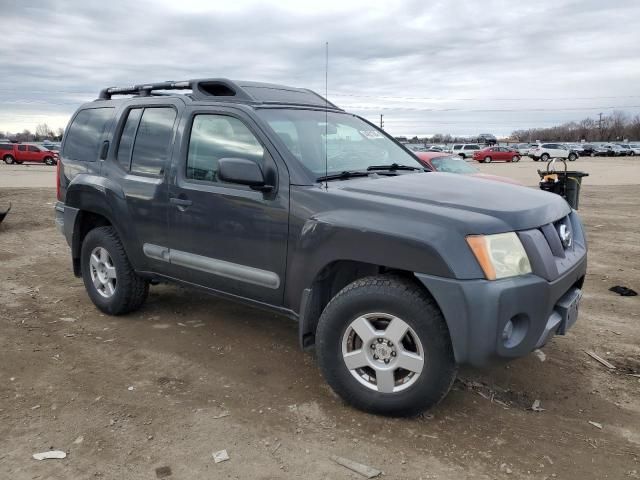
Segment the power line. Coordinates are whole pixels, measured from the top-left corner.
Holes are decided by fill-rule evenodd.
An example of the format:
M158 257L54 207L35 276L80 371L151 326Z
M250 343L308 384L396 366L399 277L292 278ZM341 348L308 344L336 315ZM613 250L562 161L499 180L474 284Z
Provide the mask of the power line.
M566 100L570 101L575 100L614 99L627 98L640 98L640 95L614 96L598 96L576 97L422 97L400 96L376 95L368 95L332 92L333 96L343 97L366 98L372 98L398 100L440 100L463 101L557 101Z
M380 110L430 112L435 112L439 113L448 112L479 113L518 112L547 112L554 111L556 112L571 111L605 110L616 109L623 109L640 108L640 105L620 105L608 106L586 107L547 108L520 108L498 109L474 109L452 108L437 109L433 108L403 107L391 107L356 105L342 105L343 108L358 110Z

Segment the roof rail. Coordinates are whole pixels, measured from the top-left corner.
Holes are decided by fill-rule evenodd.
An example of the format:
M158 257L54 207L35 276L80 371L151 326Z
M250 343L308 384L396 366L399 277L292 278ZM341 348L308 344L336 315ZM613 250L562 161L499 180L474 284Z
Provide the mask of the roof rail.
M182 81L178 82L166 81L165 82L146 84L142 84L124 87L109 87L100 91L99 98L100 99L110 100L113 95L127 95L150 96L153 91L162 90L191 90L191 81Z

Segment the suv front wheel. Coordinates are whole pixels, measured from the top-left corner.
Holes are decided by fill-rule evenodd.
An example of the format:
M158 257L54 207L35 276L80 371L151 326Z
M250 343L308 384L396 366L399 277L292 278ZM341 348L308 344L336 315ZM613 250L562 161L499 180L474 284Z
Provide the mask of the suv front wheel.
M138 309L144 302L148 294L149 285L147 281L136 274L127 257L122 244L114 228L109 226L94 228L86 236L82 244L81 259L81 267L84 284L89 296L98 309L110 315L119 315L131 312Z
M381 275L357 280L340 291L330 302L322 314L318 324L316 348L320 367L329 385L347 402L358 408L372 413L403 416L415 415L437 404L448 392L455 378L457 369L446 323L435 301L413 281L395 276Z
M10 155L6 155L3 159L6 164L12 164L15 162L15 158L14 157Z

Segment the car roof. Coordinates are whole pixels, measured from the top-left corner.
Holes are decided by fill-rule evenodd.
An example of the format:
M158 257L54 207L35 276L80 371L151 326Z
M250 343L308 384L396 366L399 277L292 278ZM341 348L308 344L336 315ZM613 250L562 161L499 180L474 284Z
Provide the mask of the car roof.
M205 78L180 81L171 81L155 83L148 83L122 87L108 87L101 90L97 101L110 101L115 96L130 95L134 98L171 97L180 97L186 102L219 102L241 104L252 106L302 106L340 111L344 111L312 90L275 84L250 81L239 81L222 78Z

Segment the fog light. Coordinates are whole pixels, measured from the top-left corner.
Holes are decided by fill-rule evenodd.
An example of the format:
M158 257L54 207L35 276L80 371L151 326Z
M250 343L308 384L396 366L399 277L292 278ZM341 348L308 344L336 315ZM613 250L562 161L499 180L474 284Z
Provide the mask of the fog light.
M514 328L513 322L510 319L505 325L505 326L502 333L502 337L503 343L507 344L511 338L513 334Z
M502 344L507 348L513 348L519 345L524 339L527 333L529 325L529 319L527 315L522 313L512 316L505 324L502 333Z

